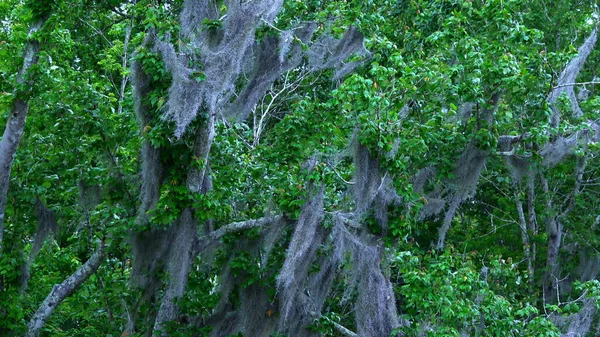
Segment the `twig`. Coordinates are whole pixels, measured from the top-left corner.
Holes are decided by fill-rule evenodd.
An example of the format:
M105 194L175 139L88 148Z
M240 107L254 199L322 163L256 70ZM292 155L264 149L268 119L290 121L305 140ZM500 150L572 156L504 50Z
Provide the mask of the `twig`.
M110 47L113 47L113 43L107 38L106 37L103 32L99 30L88 22L86 20L80 19L80 23L81 22L87 25L99 35L107 42Z
M596 84L600 84L600 82L592 81L588 82L570 83L566 84L558 85L554 87L553 88L553 89L557 89L559 88L572 86L585 85Z
M269 26L270 27L280 32L284 32L282 30L274 26L274 25L267 21L263 18L261 18L262 22Z
M340 179L346 184L350 185L354 185L356 183L353 181L349 181L345 180L333 166L333 165L328 164L329 167L338 177Z
M331 322L337 331L346 336L350 337L354 337L358 336L356 333L350 330L336 322L332 321Z

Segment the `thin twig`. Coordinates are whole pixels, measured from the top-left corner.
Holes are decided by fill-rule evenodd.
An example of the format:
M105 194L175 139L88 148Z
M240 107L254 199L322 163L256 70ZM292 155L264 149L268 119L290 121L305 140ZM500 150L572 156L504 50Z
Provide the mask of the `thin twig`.
M588 82L570 83L566 84L558 85L552 88L555 89L556 89L564 87L574 86L585 85L596 84L600 84L600 82L592 81Z
M110 47L113 47L113 43L108 39L106 37L103 32L99 30L88 22L86 20L80 19L81 22L87 25L91 28L107 42Z

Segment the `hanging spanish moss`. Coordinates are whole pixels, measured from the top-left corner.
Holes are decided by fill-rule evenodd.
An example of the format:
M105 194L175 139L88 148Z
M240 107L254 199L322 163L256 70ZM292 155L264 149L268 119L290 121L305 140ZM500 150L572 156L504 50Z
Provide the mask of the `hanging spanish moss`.
M181 27L183 35L189 37L193 38L199 34L206 34L206 33L202 24L205 19L210 20L214 20L219 19L219 10L216 2L209 0L184 0L184 10L181 14L180 21L181 19Z
M355 140L354 168L355 166L354 179L354 183L353 187L354 191L355 209L355 215L359 216L369 208L376 197L383 189L386 177L382 177L379 168L380 164L378 158L371 155L369 149Z
M195 253L194 245L198 236L197 229L197 224L192 215L191 210L186 208L182 213L176 223L172 226L173 232L171 239L168 243L168 252L165 256L165 270L168 276L168 283L161 302L155 322L154 329L155 333L163 330L163 323L177 319L179 312L179 308L177 301L184 293L186 287L191 266L196 254Z
M388 212L388 207L392 205L399 205L402 201L394 189L392 185L391 177L386 173L382 175L380 165L379 158L373 155L367 147L354 140L354 166L355 166L353 190L354 194L355 208L354 215L358 220L368 210L370 211L384 232L387 231L388 220L387 216Z
M384 275L381 264L383 247L376 237L368 233L364 226L353 226L351 231L345 224L351 222L348 217L338 213L333 218L334 225L332 235L334 248L331 257L331 261L336 264L341 264L346 256L350 256L350 275L346 275L347 285L344 300L349 300L352 293L356 291L356 299L354 306L357 334L361 336L389 336L394 329L400 326L396 309L395 296L388 276ZM369 211L381 227L386 231L388 206L398 204L402 201L391 186L391 180L386 174L382 174L379 159L375 156L364 146L355 141L355 151L354 194L355 210L351 216L359 223L363 213Z
M420 194L427 194L427 201L419 213L419 220L423 220L431 217L435 217L442 212L446 205L445 200L441 197L442 191L442 184L433 184L437 171L435 167L428 166L418 171L412 178L413 192ZM426 191L427 184L431 184L436 188L432 191Z
M583 300L583 307L578 312L568 315L561 315L553 314L550 318L557 327L564 332L562 336L567 337L587 336L591 332L594 337L600 328L600 324L596 323L597 326L592 330L592 325L597 318L595 317L597 313L597 307L596 300L591 298L587 298Z
M547 144L540 152L540 153L543 158L543 164L549 167L553 167L563 160L564 157L572 153L574 148L576 147L579 141L576 133L572 135L567 137L559 137L554 141Z
M354 27L350 27L345 33L342 38L338 40L331 36L327 35L317 41L310 49L307 54L309 67L314 71L326 69L335 68L345 60L354 54L365 56L370 55L364 46L363 35L359 32ZM353 69L342 68L337 72L335 77L340 78Z
M498 140L498 153L503 156L508 168L515 183L520 183L530 172L529 157L517 154L516 153L517 148L523 139L523 136L500 136Z
M203 0L189 0L184 3L182 14L183 31L190 40L189 46L179 54L169 42L156 42L157 50L161 53L173 80L169 93L166 117L175 121L176 125L175 135L180 138L187 126L200 111L201 106L205 106L210 114L221 114L223 108L229 101L236 89L235 84L238 77L243 71L243 66L248 53L255 41L255 32L263 20L271 23L283 3L279 0L265 0L248 2L228 1L227 14L223 19L219 34L214 34L213 30L203 27L205 20L215 20L215 11L210 7L215 6L214 2Z
M155 48L161 54L172 79L165 117L176 122L175 137L181 137L187 125L205 108L210 115L217 114L236 119L244 119L275 81L284 73L300 65L303 53L307 53L309 73L331 68L336 69L335 79L342 78L363 62L371 54L364 48L364 36L351 26L339 40L327 34L310 43L317 24L307 23L291 30L282 32L279 36L265 37L258 43L255 38L256 29L264 23L271 24L281 7L282 0L266 0L247 2L228 1L227 14L221 19L220 28L204 28L206 20L219 20L215 2L204 0L185 0L181 18L183 35L191 41L177 51L166 36L166 41L156 41ZM352 55L362 56L362 60L344 63ZM246 82L241 88L235 87L241 76ZM303 51L303 45L310 45L307 51Z
M437 217L440 213L444 213L442 224L439 229L438 241L434 244L436 249L441 250L444 248L446 235L450 228L455 215L461 204L468 199L472 197L475 192L477 185L490 153L490 148L482 149L478 143L477 139L473 138L456 161L456 165L454 171L454 177L443 182L443 186L437 186L433 191L428 194L427 200L427 204L420 212L419 218L424 219L430 217ZM477 113L478 119L479 130L485 126L492 125L495 112L498 108L500 97L500 93L494 93L489 103L490 107L484 108ZM415 178L418 183L417 187L422 190L424 183L432 179L431 171L423 171Z
M288 228L287 222L284 218L279 221L276 221L272 224L263 229L260 238L260 242L259 247L261 247L260 256L261 264L266 265L272 253L276 246L282 239L286 233Z
M294 233L287 249L286 258L278 276L277 283L280 294L280 330L290 332L299 331L312 319L306 309L307 299L304 288L310 267L314 260L315 255L323 237L319 232L319 227L324 218L323 201L323 187L312 191L313 195L305 202L300 213Z
M597 123L592 121L588 121L587 129L577 131L568 136L560 136L545 145L540 152L543 159L542 163L546 166L551 168L555 166L568 156L573 155L578 146L585 146L590 142L597 142L600 138L600 125Z
M227 329L236 333L240 332L245 336L268 336L276 329L278 322L278 316L274 313L278 310L277 304L269 285L264 284L265 278L270 278L269 273L263 274L263 268L268 262L270 253L276 243L286 231L286 222L282 220L274 220L262 228L258 238L252 239L243 237L237 240L235 247L255 258L261 269L260 280L247 285L246 278L242 275L235 276L231 269L231 263L236 255L233 251L231 257L219 279L221 297L216 311L227 311L232 318ZM237 295L237 304L232 303L232 295ZM213 334L220 337L223 331Z
M238 120L242 120L246 118L250 112L264 95L272 84L284 73L296 67L301 63L303 50L301 45L309 44L314 32L316 28L316 24L308 23L293 30L282 32L280 36L272 36L264 37L260 43L254 44L250 51L249 60L243 75L249 79L232 103L225 108L224 113L227 117Z
M148 296L153 295L160 281L154 273L162 262L169 241L162 231L152 230L143 231L139 229L149 229L149 222L148 212L154 208L160 198L160 187L164 178L161 160L160 150L156 148L146 141L142 143L141 158L142 167L141 178L142 183L141 190L141 203L136 220L137 228L132 231L131 240L133 259L131 278L134 284L141 288L147 289ZM145 128L151 120L150 109L142 99L150 93L150 79L143 70L140 61L134 59L131 65L133 87L134 91L135 109L141 129ZM150 33L144 41L144 47L153 42L153 37Z
M100 186L96 185L88 185L81 179L78 184L79 190L79 204L82 209L86 212L91 210L100 203L101 194L101 190Z
M583 282L596 279L600 273L600 255L596 252L589 251L588 249L584 249L581 247L576 247L579 251L580 258L579 265L577 269L578 279Z
M281 1L267 0L248 2L228 2L227 14L219 19L219 12L212 1L186 0L181 17L183 40L189 41L187 45L172 46L168 34L162 42L149 33L145 44L161 54L172 80L164 116L176 123L175 136L180 137L198 114L207 112L207 124L196 131L195 155L206 161L203 172L188 172L187 186L191 192L206 193L210 184L208 154L214 133L215 115L243 120L281 75L305 62L304 73L335 68L334 80L343 77L370 56L364 46L364 37L356 28L349 28L339 40L326 33L314 39L317 24L307 23L275 36L266 36L257 42L255 38L256 29L264 23L271 24L281 7ZM214 323L212 335L219 336L241 332L245 335L265 335L274 329L296 336L313 336L306 326L319 317L342 259L340 252L333 258L316 254L328 238L326 229L321 226L324 218L323 189L312 188L313 193L302 208L288 248L286 257L277 279L278 296L277 303L271 302L266 289L259 285L241 286L229 267L225 267L219 278L221 298L213 316L205 319ZM184 293L197 235L192 229L194 221L187 208L176 222L161 230L152 229L132 234L133 265L132 276L136 284L149 290L146 296L159 295L160 274L164 273L168 280L156 318L155 333L164 332L164 322L175 319L179 311L175 300ZM351 217L354 222L369 213L386 229L388 206L401 200L391 187L391 178L381 174L378 159L370 155L365 147L359 146L355 158L357 183L367 189L355 191L356 212ZM148 212L156 206L164 177L160 151L145 141L142 150L142 202L136 222L140 228L149 226ZM356 284L367 291L361 298L361 306L370 298L381 300L389 283L379 268L380 257L375 249L368 253L355 253L358 267L374 264L363 276L356 275ZM132 67L136 108L142 129L150 122L149 108L140 99L146 96L149 80L136 62ZM263 264L268 262L270 252L286 231L278 223L264 230L257 246L249 249ZM210 261L217 247L207 241L206 252L201 253ZM394 325L394 318L377 330L368 332L370 336L382 331L390 331L389 324ZM205 28L206 20L220 20L219 27ZM272 317L264 315L276 305L280 315ZM387 309L391 316L373 317L378 322L396 315ZM239 298L242 308L232 304L231 298ZM209 227L205 234L209 236L219 231ZM359 56L353 62L346 62L351 56ZM313 265L319 265L318 271L310 272ZM379 309L378 303L370 303L372 308Z
M161 154L159 149L154 147L150 142L147 141L142 143L141 156L142 169L141 172L141 179L142 183L141 190L141 204L136 222L139 227L145 227L149 222L147 212L154 208L159 199L160 193L160 187L164 178L163 169L161 161ZM150 108L143 100L150 92L150 79L147 74L143 71L141 62L134 59L131 65L131 74L134 93L135 109L141 131L145 128L151 120ZM144 47L152 42L152 34L149 34L144 41Z
M240 294L239 320L240 330L244 336L268 336L273 332L277 325L277 319L275 315L275 308L269 297L268 291L261 284L255 283L247 287L240 288Z
M58 232L58 225L56 217L52 211L38 198L36 198L35 212L38 224L35 233L28 258L22 268L20 291L23 292L26 290L29 280L32 263L42 248L44 243L52 234L56 235Z
M447 186L444 190L443 194L439 196L439 190L431 193L428 199L428 206L421 210L420 218L425 218L431 216L436 216L444 210L444 215L442 225L439 230L438 242L435 245L436 249L440 250L444 247L446 235L450 227L455 214L461 204L473 195L480 177L483 168L488 158L488 151L480 149L473 140L467 147L457 161L453 179L446 182Z
M52 211L38 198L36 198L35 212L38 223L37 229L34 238L30 253L30 260L34 258L38 254L42 247L45 240L52 234L56 234L58 229L58 225L56 217Z
M336 247L333 260L340 259L348 253L351 257L352 268L348 280L348 285L345 298L348 298L351 291L357 291L357 297L354 307L358 335L370 337L383 336L389 336L393 330L400 326L396 308L395 297L389 277L384 274L381 269L382 253L383 246L376 241L374 237L364 234L358 236L347 229L341 220L335 221L332 234Z
M220 295L219 301L214 309L214 313L207 323L211 325L212 331L211 336L217 337L220 336L225 336L233 334L237 331L239 331L239 316L237 311L230 307L230 296L234 288L236 281L231 268L232 256L230 258L222 269L218 277L219 286L218 290Z

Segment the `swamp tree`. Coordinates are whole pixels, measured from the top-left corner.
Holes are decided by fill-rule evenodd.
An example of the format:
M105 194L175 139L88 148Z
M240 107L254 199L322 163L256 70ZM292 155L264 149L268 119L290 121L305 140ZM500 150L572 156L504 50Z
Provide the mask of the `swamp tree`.
M12 111L21 79L28 78L29 117L10 173L0 270L0 329L8 335L161 335L236 336L537 335L583 334L597 330L595 302L598 294L597 184L598 98L595 92L597 60L595 3L566 1L551 7L539 1L234 1L178 0L80 1L10 1L0 7L7 28L0 30L0 58L2 109ZM34 46L26 34L41 3L51 5L40 35L37 66L29 68L22 58Z

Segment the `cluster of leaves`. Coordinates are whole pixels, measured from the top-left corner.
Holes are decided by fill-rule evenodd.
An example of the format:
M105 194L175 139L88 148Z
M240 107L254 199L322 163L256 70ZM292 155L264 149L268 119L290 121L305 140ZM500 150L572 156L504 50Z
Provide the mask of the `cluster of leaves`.
M540 313L536 307L513 296L520 292L521 282L525 282L513 262L500 259L492 260L490 266L484 266L480 272L476 271L477 265L473 255L465 255L449 250L441 255L428 253L416 255L410 252L399 252L391 270L398 273L399 277L396 281L406 317L412 322L401 330L409 335L418 335L425 332L429 336L458 336L462 333L475 333L484 336L537 336L558 337L560 333L549 319ZM513 277L517 274L517 281L500 278L504 273ZM504 289L497 289L499 284Z

